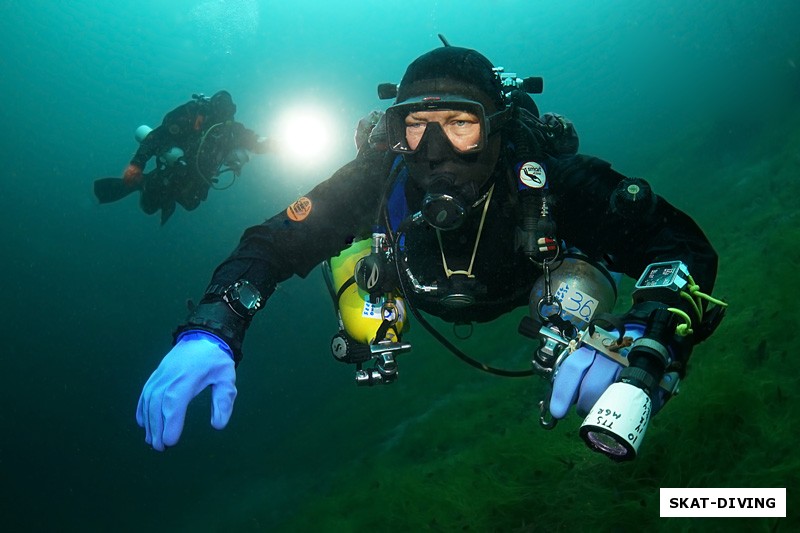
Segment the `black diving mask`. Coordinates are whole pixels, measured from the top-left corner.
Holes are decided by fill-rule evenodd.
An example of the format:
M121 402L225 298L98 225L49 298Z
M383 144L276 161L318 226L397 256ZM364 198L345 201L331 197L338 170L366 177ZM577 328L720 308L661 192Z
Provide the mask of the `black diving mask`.
M438 124L445 137L450 143L454 151L461 154L469 154L482 151L488 144L489 135L500 130L511 119L511 109L508 107L496 113L487 116L483 104L472 100L444 95L430 95L412 98L388 108L385 115L389 146L392 151L403 154L415 154L424 143L432 124ZM434 111L450 111L455 112L443 123L426 121L415 118L414 114ZM463 137L478 128L477 134L469 143L464 144ZM460 111L467 114L455 114Z

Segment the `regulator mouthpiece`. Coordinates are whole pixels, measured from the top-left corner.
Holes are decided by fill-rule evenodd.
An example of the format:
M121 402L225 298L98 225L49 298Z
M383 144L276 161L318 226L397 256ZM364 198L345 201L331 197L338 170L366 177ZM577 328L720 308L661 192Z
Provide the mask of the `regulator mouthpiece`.
M464 206L464 202L459 198L453 195L437 193L429 193L424 196L421 212L423 219L433 227L442 231L450 231L459 228L463 223L466 217L467 210Z

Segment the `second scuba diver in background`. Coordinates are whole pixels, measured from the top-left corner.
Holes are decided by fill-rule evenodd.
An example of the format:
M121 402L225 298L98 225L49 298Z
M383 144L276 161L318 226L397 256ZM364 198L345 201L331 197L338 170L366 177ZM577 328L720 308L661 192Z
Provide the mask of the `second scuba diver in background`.
M248 152L263 154L274 150L274 142L261 137L234 119L236 107L229 92L221 90L209 98L196 93L192 100L170 111L164 118L161 125L154 129L141 125L136 131L136 138L140 145L121 178L109 177L96 180L94 184L95 195L101 204L119 200L136 191L141 191L140 206L145 213L153 214L161 210L161 223L164 224L175 211L176 203L191 211L207 198L208 190L213 187L217 188L218 176L227 171L232 172L234 179L240 175L242 168L249 160ZM156 157L155 167L151 172L143 173L148 161Z

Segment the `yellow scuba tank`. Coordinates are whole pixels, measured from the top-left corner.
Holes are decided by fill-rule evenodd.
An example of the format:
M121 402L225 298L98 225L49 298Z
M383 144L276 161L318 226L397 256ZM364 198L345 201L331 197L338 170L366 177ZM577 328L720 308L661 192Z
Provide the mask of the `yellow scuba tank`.
M359 260L371 253L371 239L364 239L355 242L337 256L329 259L335 302L342 327L351 338L359 343L370 344L384 340L398 342L406 324L406 313L403 298L389 293L382 296L374 303L370 302L370 296L355 283L354 273ZM375 339L379 332L383 332L380 338Z

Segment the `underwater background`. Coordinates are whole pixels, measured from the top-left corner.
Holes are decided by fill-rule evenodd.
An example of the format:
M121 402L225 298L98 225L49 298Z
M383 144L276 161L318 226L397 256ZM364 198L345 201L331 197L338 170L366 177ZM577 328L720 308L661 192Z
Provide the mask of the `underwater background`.
M797 319L800 315L800 3L795 0L545 1L541 0L280 2L245 0L0 1L0 144L3 161L0 209L3 293L0 318L0 531L599 531L798 531L800 515L790 502L785 519L659 519L659 487L786 487L789 501L798 502L800 400ZM681 392L652 422L637 461L618 465L586 448L576 433L582 419L573 414L548 433L539 428L537 404L546 387L539 378L511 379L484 374L458 361L418 326L406 338L415 348L400 358L401 379L390 387L356 388L352 369L331 358L328 343L338 327L320 271L284 282L250 328L237 378L238 396L232 421L223 432L210 428L208 391L192 402L180 444L162 454L149 449L133 415L142 385L171 345L171 331L185 316L187 299L199 299L215 266L232 250L243 230L280 211L354 155L353 128L360 117L389 104L376 98L377 83L398 82L410 60L439 45L438 32L454 45L475 48L511 73L544 76L545 92L535 98L541 110L561 112L575 122L583 153L601 156L626 175L643 176L667 199L697 219L722 258L714 295L731 303L727 317L713 337L696 348ZM265 136L281 136L289 109L317 109L331 118L331 151L314 157L254 156L232 188L215 192L194 212L179 210L166 225L140 211L135 197L99 206L91 193L94 178L120 175L135 149L134 128L144 123L156 126L165 113L199 92L210 93L228 89L238 105L237 119ZM509 368L527 369L534 345L515 332L521 312L482 327L458 346L482 361Z

